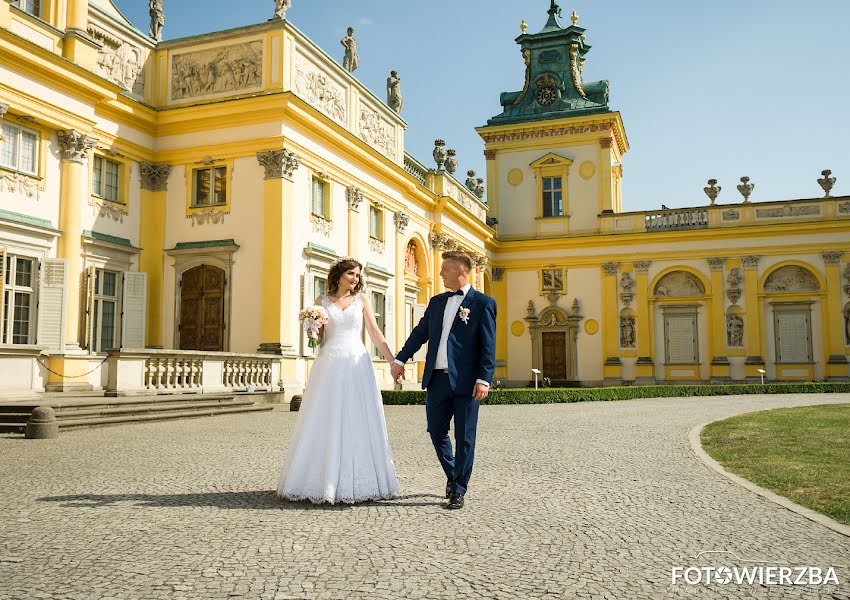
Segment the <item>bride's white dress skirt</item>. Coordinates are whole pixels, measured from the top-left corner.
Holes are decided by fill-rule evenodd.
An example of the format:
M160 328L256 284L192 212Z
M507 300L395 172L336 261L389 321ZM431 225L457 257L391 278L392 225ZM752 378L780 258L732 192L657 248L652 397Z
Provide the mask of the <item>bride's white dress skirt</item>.
M398 484L388 440L382 401L377 385L371 359L360 338L362 323L362 302L359 295L344 312L325 300L321 301L330 314L330 321L325 327L325 340L312 367L279 481L277 493L280 497L291 500L308 500L315 503L349 503L398 497Z

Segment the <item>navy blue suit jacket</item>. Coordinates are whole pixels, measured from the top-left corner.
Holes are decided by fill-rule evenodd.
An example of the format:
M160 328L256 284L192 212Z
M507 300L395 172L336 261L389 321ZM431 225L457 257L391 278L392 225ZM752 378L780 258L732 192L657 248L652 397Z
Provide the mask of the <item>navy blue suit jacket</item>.
M494 299L470 287L460 306L470 309L468 322L464 323L456 313L447 342L449 376L452 389L456 395L471 395L477 379L492 383L495 365L496 321L496 303ZM428 346L422 383L422 388L427 388L433 371L442 332L444 312L448 298L452 297L452 291L432 297L422 318L413 330L396 359L403 363L407 362L424 343L428 342Z

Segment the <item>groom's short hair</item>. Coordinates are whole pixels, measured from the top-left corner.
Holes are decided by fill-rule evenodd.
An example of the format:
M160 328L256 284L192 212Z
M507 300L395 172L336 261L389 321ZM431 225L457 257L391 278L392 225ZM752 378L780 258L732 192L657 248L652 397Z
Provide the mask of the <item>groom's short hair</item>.
M453 260L463 265L468 273L472 271L472 262L471 258L467 253L458 251L447 251L442 254L442 260Z

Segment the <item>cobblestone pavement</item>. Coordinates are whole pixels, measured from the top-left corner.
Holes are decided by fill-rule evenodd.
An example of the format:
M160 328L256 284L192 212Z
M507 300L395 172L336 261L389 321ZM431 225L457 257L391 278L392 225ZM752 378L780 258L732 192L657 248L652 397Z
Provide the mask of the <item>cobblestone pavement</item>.
M476 464L465 509L454 512L441 509L444 481L426 433L423 407L386 407L388 425L403 497L399 500L348 507L320 507L276 500L276 480L296 415L287 411L66 432L56 441L0 437L0 599L108 599L485 598L589 598L593 599L726 598L850 598L850 539L754 495L706 467L693 455L687 432L697 424L743 412L777 407L850 401L850 394L641 400L540 406L486 406L481 410ZM717 561L687 559L706 550L729 550L741 557L823 567L838 566L839 586L672 585L671 573L674 566L710 566Z

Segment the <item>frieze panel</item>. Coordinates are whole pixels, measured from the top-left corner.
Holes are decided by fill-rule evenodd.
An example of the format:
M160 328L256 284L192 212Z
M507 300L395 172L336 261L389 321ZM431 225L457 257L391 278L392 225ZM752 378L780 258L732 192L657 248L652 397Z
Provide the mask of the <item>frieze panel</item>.
M12 192L16 192L31 199L40 200L40 193L46 190L42 180L28 177L19 173L6 173L4 172L0 174L0 192L7 191Z
M796 217L814 215L821 215L821 210L819 205L813 205L797 206L785 205L785 206L769 208L761 208L756 210L756 218L779 218Z
M177 55L172 58L171 79L171 99L174 100L262 88L263 44L259 39L217 48L213 48Z
M777 269L770 274L765 281L764 288L766 292L784 293L785 292L799 292L816 291L820 290L820 285L817 279L809 270L799 266L793 265L788 265Z
M97 63L98 74L110 80L123 86L136 96L144 96L144 65L146 57L143 53L143 49L118 38L94 24L90 24L87 30L93 39L101 43L101 47L98 52Z
M312 63L299 54L295 66L296 71L295 80L296 90L300 97L341 125L345 126L347 110L345 89Z
M375 147L392 160L396 160L395 136L394 127L388 123L374 110L366 106L361 106L359 114L359 137L369 144Z
M684 271L674 271L666 275L659 280L655 287L654 293L656 297L684 297L701 296L705 294L705 288L700 280L693 275Z

